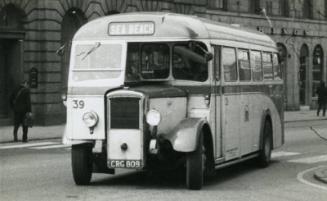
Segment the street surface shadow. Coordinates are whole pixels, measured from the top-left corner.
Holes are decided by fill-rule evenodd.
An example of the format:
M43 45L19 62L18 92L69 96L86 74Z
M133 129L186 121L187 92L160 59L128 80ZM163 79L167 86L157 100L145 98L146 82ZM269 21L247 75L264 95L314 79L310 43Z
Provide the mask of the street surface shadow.
M184 168L182 168L172 171L163 171L153 172L143 171L121 174L110 176L103 174L103 178L97 179L92 181L91 186L111 186L128 187L132 186L137 189L172 189L176 190L185 189L185 172ZM243 175L249 174L253 172L257 171L261 169L268 169L273 166L274 166L280 162L277 160L273 160L270 165L266 168L261 168L256 165L254 160L250 160L221 169L217 170L215 175L210 177L206 177L204 183L203 190L207 187L218 185L223 185L223 183Z
M214 177L206 178L206 180L205 185L208 186L223 185L223 183L234 179L243 175L249 174L260 170L263 170L271 168L280 162L276 160L272 160L269 166L265 168L259 167L256 162L257 161L253 159L253 160L246 161L241 163L230 166L220 169L216 170L216 175L212 176Z
M173 171L160 171L156 172L142 171L111 176L109 177L103 176L107 178L95 180L97 181L92 181L91 185L96 186L119 186L121 187L126 186L131 186L135 187L139 189L155 189L159 188L180 189L184 189L185 187L184 183L185 179L184 173L180 170Z

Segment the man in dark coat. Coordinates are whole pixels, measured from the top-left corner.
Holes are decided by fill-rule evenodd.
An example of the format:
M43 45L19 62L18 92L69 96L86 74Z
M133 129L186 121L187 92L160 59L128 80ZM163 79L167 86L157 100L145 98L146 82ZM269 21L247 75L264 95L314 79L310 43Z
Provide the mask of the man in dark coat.
M323 110L323 116L325 116L326 109L327 91L325 85L326 84L322 81L321 81L319 86L316 91L316 92L318 96L318 104L317 115L318 117L321 109Z
M13 93L10 99L10 105L14 112L14 129L13 133L15 142L18 141L17 133L20 126L21 124L23 128L23 135L22 140L23 142L27 142L27 140L28 126L24 124L24 120L26 116L27 113L31 112L31 106L30 91L28 87L28 82L24 81Z

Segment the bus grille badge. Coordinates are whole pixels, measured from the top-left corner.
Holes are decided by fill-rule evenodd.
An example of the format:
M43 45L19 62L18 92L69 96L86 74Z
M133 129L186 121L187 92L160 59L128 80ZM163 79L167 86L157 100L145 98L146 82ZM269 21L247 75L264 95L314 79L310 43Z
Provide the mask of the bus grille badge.
M149 148L149 152L152 154L157 154L158 153L157 140L155 139L151 139Z

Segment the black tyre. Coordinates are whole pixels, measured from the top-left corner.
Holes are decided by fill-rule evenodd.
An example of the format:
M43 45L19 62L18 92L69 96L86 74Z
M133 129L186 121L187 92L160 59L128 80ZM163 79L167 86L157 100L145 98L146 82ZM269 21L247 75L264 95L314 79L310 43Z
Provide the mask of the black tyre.
M186 185L188 189L197 190L201 189L203 185L204 169L205 159L203 147L203 137L200 137L200 141L197 148L194 152L188 153L186 157Z
M87 145L83 144L85 145L73 145L72 148L71 154L72 164L72 168L73 176L74 180L77 185L86 185L90 184L90 182L92 174L92 153L91 146Z
M261 167L267 167L269 164L271 160L272 142L272 126L270 122L271 121L266 120L265 123L263 133L263 138L260 151L259 154L258 161L258 165Z

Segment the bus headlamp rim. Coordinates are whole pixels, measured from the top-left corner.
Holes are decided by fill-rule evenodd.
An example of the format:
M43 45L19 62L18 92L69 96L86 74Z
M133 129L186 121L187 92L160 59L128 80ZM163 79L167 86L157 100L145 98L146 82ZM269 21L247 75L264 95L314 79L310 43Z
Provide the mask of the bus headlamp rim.
M99 120L97 113L92 111L91 111L84 113L82 119L85 125L90 128L94 128L97 124L98 122L98 118Z
M146 121L149 125L154 126L158 126L161 120L161 116L160 112L154 109L152 109L148 111L146 115Z

